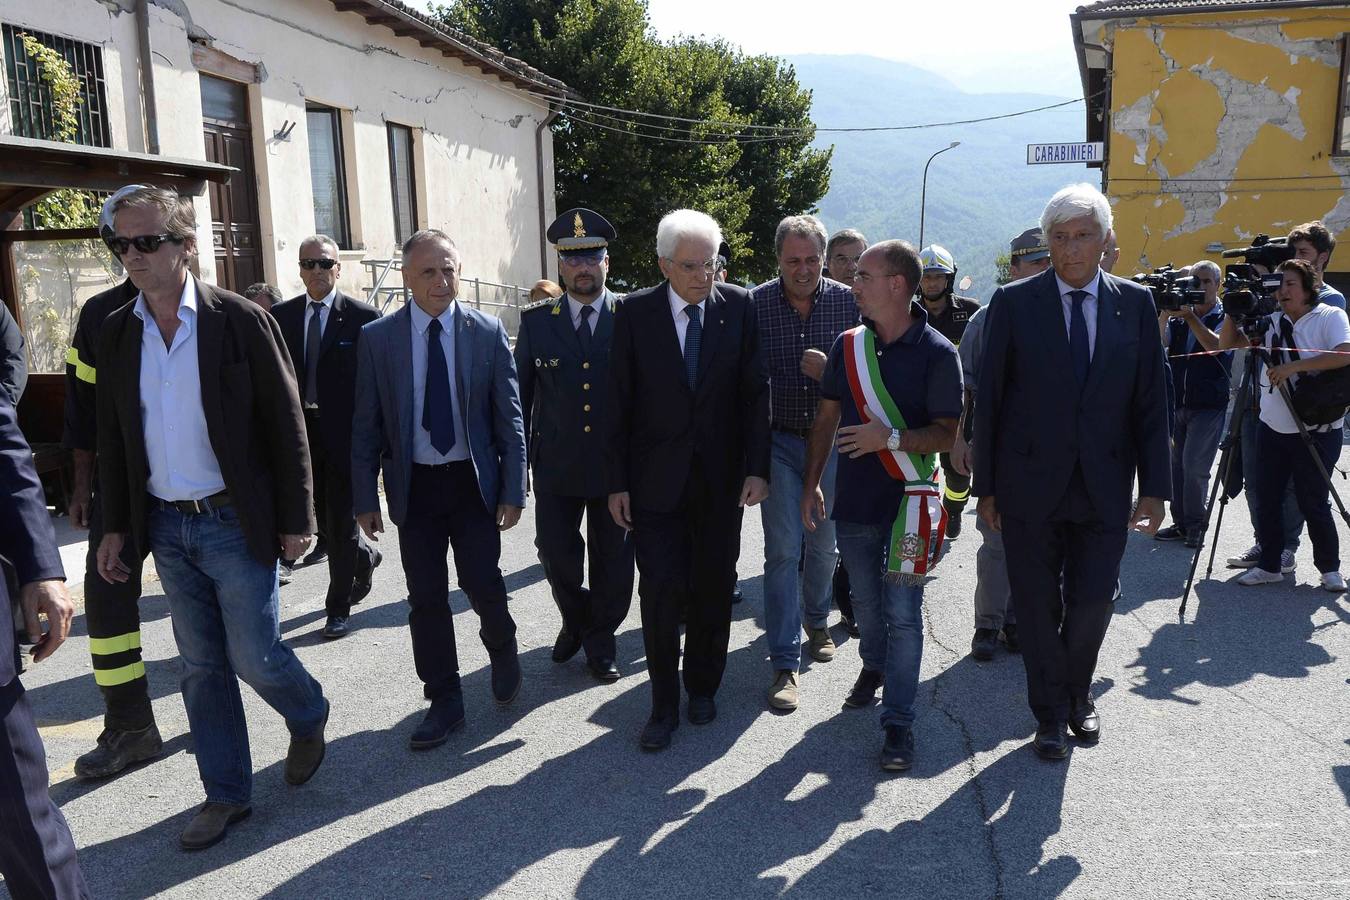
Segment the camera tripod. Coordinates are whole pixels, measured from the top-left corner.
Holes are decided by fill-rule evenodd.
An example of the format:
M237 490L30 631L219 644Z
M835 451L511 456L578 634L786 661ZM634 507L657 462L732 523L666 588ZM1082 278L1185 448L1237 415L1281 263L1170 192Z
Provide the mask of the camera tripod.
M1179 619L1183 622L1200 557L1203 551L1216 496L1219 500L1219 510L1205 574L1206 580L1212 575L1219 534L1229 496L1225 489L1234 455L1234 446L1239 445L1244 418L1259 404L1260 383L1256 375L1258 362L1271 366L1270 351L1253 340L1246 360L1237 398L1227 431L1220 444L1221 454L1217 475L1211 488L1201 529L1201 539L1193 555L1179 610ZM1287 380L1277 388L1297 427L1302 440L1327 486L1342 519L1350 527L1350 515L1331 481L1330 474L1317 452L1310 434L1302 420L1296 413ZM1243 490L1251 490L1251 485L1244 485Z

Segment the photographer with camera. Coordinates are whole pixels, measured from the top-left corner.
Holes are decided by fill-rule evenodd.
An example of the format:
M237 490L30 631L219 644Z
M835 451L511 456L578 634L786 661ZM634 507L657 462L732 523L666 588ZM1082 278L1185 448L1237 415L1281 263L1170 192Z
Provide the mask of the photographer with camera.
M1161 541L1183 541L1189 549L1200 546L1211 469L1222 435L1229 396L1231 353L1198 355L1220 350L1219 331L1226 317L1218 296L1222 272L1214 262L1200 261L1191 266L1185 299L1199 302L1177 304L1177 308L1163 308L1159 315L1160 332L1171 364L1174 384L1174 417L1171 446L1172 496L1172 525L1158 531L1154 538ZM1189 296L1199 292L1201 299Z
M1280 389L1282 385L1297 393L1313 373L1323 373L1350 365L1350 322L1344 310L1318 301L1315 266L1307 260L1293 259L1281 263L1276 270L1283 276L1275 295L1281 310L1270 315L1260 344L1270 355L1271 366L1264 368L1260 379L1259 424L1257 428L1255 478L1246 485L1257 519L1257 539L1261 549L1258 563L1237 580L1243 586L1282 582L1281 552L1284 534L1283 497L1291 477L1298 507L1306 521L1323 589L1335 592L1346 591L1346 583L1339 571L1339 539L1329 505L1329 480L1306 451L1292 405ZM1328 423L1306 426L1313 449L1327 472L1331 470L1340 456L1344 416ZM1242 348L1250 343L1232 316L1223 322L1220 346L1224 350Z
M1310 262L1314 266L1315 280L1315 288L1318 302L1331 305L1343 310L1347 309L1345 296L1339 291L1324 283L1324 272L1336 244L1335 238L1319 219L1299 226L1292 230L1287 237L1287 245L1293 252L1294 258Z

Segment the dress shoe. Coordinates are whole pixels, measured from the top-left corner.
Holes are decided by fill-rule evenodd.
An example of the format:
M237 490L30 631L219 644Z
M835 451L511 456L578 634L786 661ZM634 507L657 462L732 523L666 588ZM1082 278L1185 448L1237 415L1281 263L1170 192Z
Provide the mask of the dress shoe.
M884 741L880 756L881 767L888 771L904 771L912 768L914 755L914 740L912 727L900 725L887 725L884 731Z
M328 556L326 540L320 538L316 543L314 548L301 560L301 565L306 566L310 566L327 560Z
M588 659L587 658L587 667L594 678L602 682L614 682L620 678L620 673L613 659L604 658Z
M224 838L229 827L248 817L251 813L251 806L247 804L233 804L213 802L208 801L201 807L180 836L180 845L187 850L201 850L214 845Z
M433 700L422 721L412 734L410 740L410 747L414 750L424 750L433 748L445 743L450 733L463 726L465 722L465 715L462 697L456 695Z
M1165 542L1173 542L1185 540L1186 534L1179 525L1173 524L1173 525L1160 529L1154 534L1154 540Z
M732 604L735 605L743 602L744 598L743 591L738 587L732 591Z
M1069 750L1066 725L1062 723L1039 724L1033 743L1033 748L1039 757L1049 760L1061 760L1067 758Z
M346 636L350 630L347 616L328 616L324 627L322 631L322 636L327 639L336 639Z
M1096 744L1100 738L1100 719L1093 703L1090 699L1084 702L1074 704L1069 719L1069 728L1078 739L1085 744Z
M522 684L523 676L518 656L516 640L512 639L507 646L495 651L489 650L491 666L491 685L494 698L499 705L507 705L516 699Z
M850 692L844 701L844 706L848 708L863 708L871 705L875 700L876 691L882 684L884 679L882 673L863 669L857 678Z
M658 751L666 749L670 744L673 731L678 727L678 716L674 715L658 716L654 714L643 729L640 736L640 748L646 751Z
M989 661L994 658L997 646L998 630L990 628L977 628L971 641L971 656L978 661Z
M1010 623L1005 623L1002 629L1002 633L1006 648L1009 653L1020 653L1020 640L1016 624Z
M293 561L280 560L278 564L278 579L279 585L286 585L292 582L293 576Z
M779 670L771 687L768 694L769 706L775 709L789 711L798 709L799 703L798 674L791 670Z
M100 734L95 748L79 757L75 763L75 772L78 777L86 779L106 778L119 773L134 763L156 758L163 752L162 739L153 721L148 727L134 731L106 729Z
M354 580L350 598L351 605L356 605L362 602L369 594L373 587L373 580L374 570L379 567L383 559L382 553L377 549L372 548L372 554L370 568L358 574Z
M308 736L291 739L285 764L284 777L287 783L296 786L306 783L315 773L324 759L326 750L325 730L330 710L330 703L325 699L323 719L317 729Z
M716 707L714 699L710 697L703 697L689 696L687 715L691 724L702 725L712 722L716 717Z
M806 627L806 631L808 638L808 651L812 658L819 662L829 662L835 657L836 647L828 630L826 627L816 628Z
M564 663L571 659L582 648L582 642L580 637L572 634L565 626L560 631L553 646L551 658L556 663Z

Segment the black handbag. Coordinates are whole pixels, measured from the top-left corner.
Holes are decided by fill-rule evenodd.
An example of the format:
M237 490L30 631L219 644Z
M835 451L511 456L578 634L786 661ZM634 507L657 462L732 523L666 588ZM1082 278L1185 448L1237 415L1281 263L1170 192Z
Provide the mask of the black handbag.
M1304 423L1310 426L1318 426L1332 423L1343 417L1350 406L1350 366L1316 373L1301 373L1292 392L1294 411Z

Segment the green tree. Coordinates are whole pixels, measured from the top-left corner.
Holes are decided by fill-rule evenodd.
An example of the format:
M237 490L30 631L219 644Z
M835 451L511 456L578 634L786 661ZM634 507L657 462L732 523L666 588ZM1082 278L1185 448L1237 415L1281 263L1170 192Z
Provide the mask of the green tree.
M830 151L811 149L810 94L798 86L792 69L769 57L747 57L725 43L686 38L663 44L649 32L645 0L462 0L436 10L446 23L566 82L579 100L600 106L641 111L671 117L637 121L618 112L577 105L567 107L553 124L557 208L587 206L604 214L620 234L612 248L611 281L629 289L659 279L652 243L659 218L670 210L684 206L700 209L716 217L733 249L732 278L764 279L773 273L772 236L779 219L786 214L812 211L828 185ZM751 124L808 130L786 142L738 142L737 136L764 135Z
M996 277L996 285L1002 286L1009 283L1014 280L1010 270L1011 258L1009 252L1002 252L997 256L995 261Z

